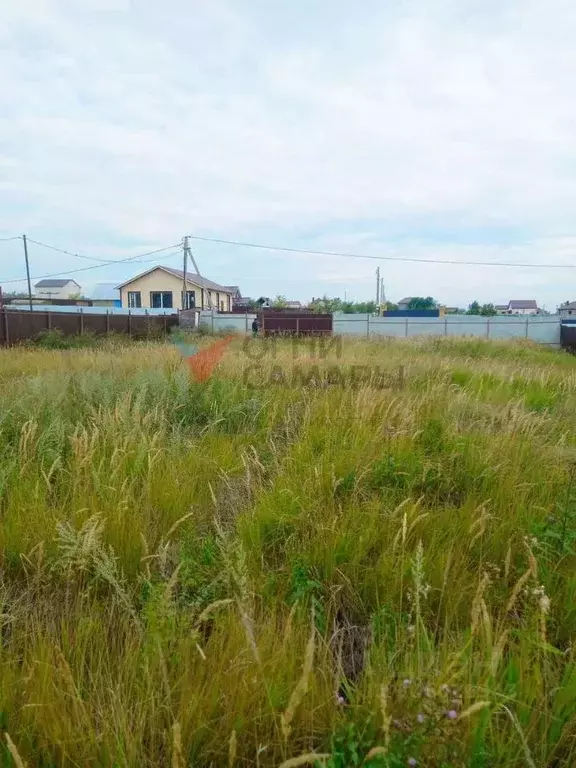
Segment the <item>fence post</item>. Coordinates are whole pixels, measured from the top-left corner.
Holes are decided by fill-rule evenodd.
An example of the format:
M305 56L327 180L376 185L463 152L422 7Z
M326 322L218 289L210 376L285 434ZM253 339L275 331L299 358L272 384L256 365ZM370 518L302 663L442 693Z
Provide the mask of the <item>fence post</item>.
M448 335L448 320L446 315L445 314L444 325L444 336L447 337Z
M367 316L367 338L371 337L370 336L370 314L368 311Z
M214 332L214 310L212 307L211 320L211 328L213 334Z
M406 317L405 322L405 337L408 337L409 334L408 333L409 328L408 323L408 317Z
M82 335L84 331L84 326L83 309L84 308L80 307L79 320L80 334Z
M128 315L128 332L130 339L132 336L132 320L131 311L129 308Z
M163 318L164 335L167 331L167 326L166 313L164 313Z
M487 318L486 337L488 341L490 338L490 317Z
M262 337L264 337L265 333L265 317L263 309L262 311Z
M50 331L52 327L51 316L51 312L48 310L46 313L46 324L47 330L49 330Z
M146 310L146 317L147 321L146 326L146 335L148 339L150 336L150 315L147 309Z
M248 313L246 310L245 317L245 329L246 335L248 332Z
M106 313L106 334L109 335L110 331L110 326L109 311L107 308Z
M9 330L8 311L5 307L3 310L4 320L5 342L6 346L9 346L10 339L9 334Z
M299 321L300 319L298 315L296 317L296 334L298 338L299 336L300 330L300 326Z
M525 336L526 340L528 337L529 318L527 315L526 317Z

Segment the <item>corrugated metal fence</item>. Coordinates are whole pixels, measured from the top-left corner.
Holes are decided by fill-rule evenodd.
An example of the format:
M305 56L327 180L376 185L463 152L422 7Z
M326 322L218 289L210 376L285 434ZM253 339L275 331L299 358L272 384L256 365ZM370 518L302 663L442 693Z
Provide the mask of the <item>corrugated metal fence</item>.
M350 335L393 337L431 336L474 337L488 339L526 339L552 346L560 346L560 316L498 316L488 317L461 315L448 315L436 318L398 318L373 316L369 314L335 314L333 329L335 334Z
M59 329L65 336L72 336L84 333L99 335L106 335L112 333L123 333L135 338L155 337L168 332L171 327L179 325L177 314L160 316L123 314L94 314L89 312L67 313L44 311L18 311L4 308L0 313L0 345L10 345L34 338L41 332Z

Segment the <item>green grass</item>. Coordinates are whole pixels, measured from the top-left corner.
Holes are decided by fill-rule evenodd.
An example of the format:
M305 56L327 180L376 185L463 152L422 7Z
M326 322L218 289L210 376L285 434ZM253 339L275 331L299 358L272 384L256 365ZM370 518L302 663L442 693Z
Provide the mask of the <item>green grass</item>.
M477 768L574 765L576 754L576 359L527 344L423 339L412 341L345 341L340 355L307 361L307 347L253 342L265 355L255 363L235 341L211 380L194 384L172 344L104 342L80 349L27 348L0 350L0 765L57 766L276 766L295 757L330 766L466 766ZM404 368L402 388L327 385L322 369L332 365L375 365L390 373ZM305 386L274 375L294 365L319 365L320 379Z

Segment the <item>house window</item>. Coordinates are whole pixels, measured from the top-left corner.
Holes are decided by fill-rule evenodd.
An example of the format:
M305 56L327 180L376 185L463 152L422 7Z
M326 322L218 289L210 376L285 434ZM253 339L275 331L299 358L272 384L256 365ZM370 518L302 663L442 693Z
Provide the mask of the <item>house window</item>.
M195 299L195 290L191 290L187 291L185 295L182 291L182 309L188 309L195 308L196 304Z
M173 308L173 298L171 290L170 292L150 292L150 302L151 308L157 308L162 309Z
M141 291L128 291L128 308L141 308L142 305L141 300Z

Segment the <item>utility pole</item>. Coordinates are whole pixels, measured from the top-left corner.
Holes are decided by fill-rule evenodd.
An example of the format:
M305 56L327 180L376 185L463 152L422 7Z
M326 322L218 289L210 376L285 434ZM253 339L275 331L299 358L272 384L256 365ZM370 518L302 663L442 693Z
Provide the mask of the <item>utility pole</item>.
M384 278L381 278L381 282L380 297L381 304L385 304L386 302L385 289L384 282Z
M200 272L196 261L194 255L189 246L189 236L185 236L183 239L184 261L184 284L183 288L185 297L187 297L186 289L187 267L187 261L189 257L196 271L196 275L200 277ZM211 309L213 308L213 303L210 295L210 291L206 288L208 296L208 304ZM186 303L185 308L189 308L187 305L188 303L186 298L182 304Z
M29 305L30 311L33 311L32 294L30 273L26 234L23 234L22 239L23 239L25 259L27 278L28 291Z
M380 267L377 267L376 272L376 306L378 307L380 303Z
M187 270L188 248L188 236L183 237L183 278L182 301L182 309L185 310L189 308L188 304L187 283Z

